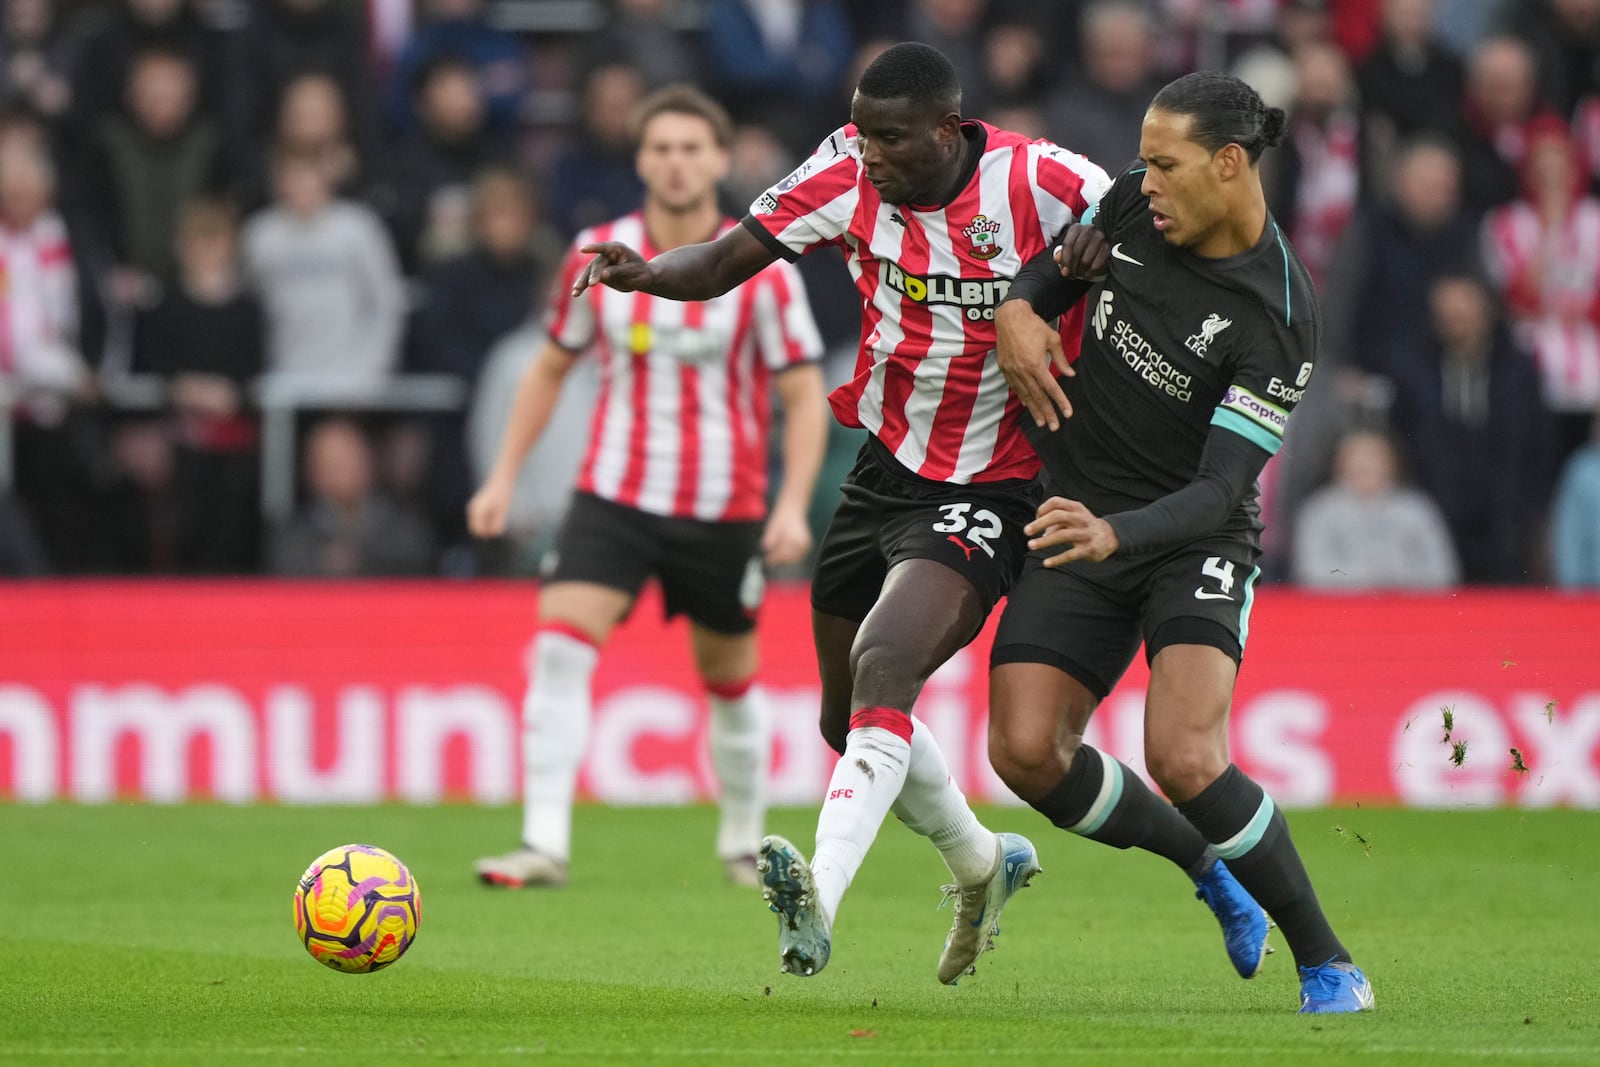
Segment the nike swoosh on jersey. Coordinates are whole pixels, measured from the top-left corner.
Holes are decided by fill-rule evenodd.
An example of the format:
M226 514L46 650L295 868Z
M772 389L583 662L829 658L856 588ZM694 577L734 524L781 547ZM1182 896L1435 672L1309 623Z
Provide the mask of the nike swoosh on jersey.
M1194 594L1195 598L1203 600L1213 599L1232 600L1231 595L1224 593L1211 593L1207 592L1201 588L1197 588Z
M1120 242L1112 247L1111 255L1115 259L1139 266L1143 266L1143 263L1129 256L1121 251L1121 244Z

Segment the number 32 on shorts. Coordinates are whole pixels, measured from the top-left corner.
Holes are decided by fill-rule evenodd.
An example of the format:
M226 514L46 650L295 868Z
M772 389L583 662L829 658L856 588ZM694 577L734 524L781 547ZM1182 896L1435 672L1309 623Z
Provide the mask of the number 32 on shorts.
M958 535L963 535L966 540L993 559L996 550L987 542L1002 533L1002 521L997 514L986 508L972 512L972 504L965 502L938 505L944 516L944 520L931 524L934 531L951 535L950 539L959 541Z

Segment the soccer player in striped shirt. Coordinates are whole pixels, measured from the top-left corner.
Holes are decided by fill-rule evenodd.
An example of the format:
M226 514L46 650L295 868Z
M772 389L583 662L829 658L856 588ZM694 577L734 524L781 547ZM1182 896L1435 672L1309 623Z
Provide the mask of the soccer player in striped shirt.
M763 562L781 566L804 558L812 544L806 514L824 448L826 419L819 336L796 268L775 263L721 296L693 304L595 288L576 300L567 296L589 259L574 247L564 267L548 319L548 337L520 384L496 464L468 508L469 527L478 537L502 534L518 468L548 423L563 381L581 354L593 350L602 363L602 386L574 499L547 564L524 718L524 847L476 865L484 883L509 886L564 885L568 878L573 795L591 721L591 678L601 647L651 576L661 585L667 615L688 615L694 658L711 703L710 754L721 785L721 819L715 848L731 881L754 887L764 817L770 735L752 687L759 661L754 629L763 591ZM639 139L637 166L648 193L642 210L580 234L575 245L619 239L649 249L669 249L727 231L735 225L716 208L716 185L728 167L729 119L718 104L689 87L670 87L643 101L635 118ZM785 409L783 482L770 515L766 514L768 399L774 386Z
M712 241L650 258L619 242L596 242L596 259L575 290L594 284L686 300L705 299L735 286L776 260L791 260L818 244L841 246L862 299L862 335L855 377L830 395L837 419L870 432L818 554L812 588L813 626L822 685L821 733L840 755L824 798L812 862L781 837L763 842L765 895L778 918L782 970L813 975L829 962L832 926L844 894L889 810L937 847L953 875L956 917L937 968L940 981L954 983L990 945L1003 905L1039 870L1033 846L1018 834L994 834L977 822L927 727L911 715L915 699L930 674L973 638L1010 584L1026 551L1021 530L1033 515L1038 461L1017 424L1020 410L996 364L994 312L1018 269L1096 201L1109 182L1101 168L1067 150L960 117L961 88L948 58L924 44L907 43L890 47L864 70L852 104L852 122L831 135L797 170L757 199L740 226ZM1069 312L1062 328L1075 340L1083 312Z

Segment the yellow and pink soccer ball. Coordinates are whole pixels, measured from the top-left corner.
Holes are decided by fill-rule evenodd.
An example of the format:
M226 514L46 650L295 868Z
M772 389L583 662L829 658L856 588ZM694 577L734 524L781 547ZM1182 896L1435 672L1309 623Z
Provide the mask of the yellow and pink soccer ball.
M415 879L398 857L380 848L362 843L335 847L314 860L299 880L294 896L294 915L297 934L312 957L329 968L348 973L370 973L396 962L414 942L420 918L420 891Z

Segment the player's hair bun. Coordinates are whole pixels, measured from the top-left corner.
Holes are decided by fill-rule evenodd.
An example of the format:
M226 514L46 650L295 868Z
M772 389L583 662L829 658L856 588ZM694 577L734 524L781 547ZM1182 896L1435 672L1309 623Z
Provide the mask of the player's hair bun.
M1286 134L1286 114L1284 109L1276 107L1266 107L1263 113L1262 134L1262 142L1267 147L1276 147L1282 143Z

